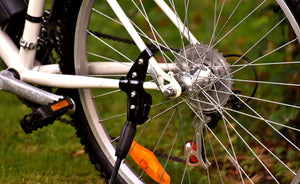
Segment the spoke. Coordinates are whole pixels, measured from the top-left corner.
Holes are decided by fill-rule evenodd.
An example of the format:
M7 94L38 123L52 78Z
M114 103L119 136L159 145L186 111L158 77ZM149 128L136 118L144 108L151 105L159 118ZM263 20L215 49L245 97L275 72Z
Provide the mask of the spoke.
M208 183L211 184L209 172L209 169L208 168L206 169L207 173Z
M156 118L161 115L165 113L174 108L184 102L182 101L179 102L172 106L161 112L157 114L155 114L147 121L151 121L152 119Z
M265 38L276 28L285 20L286 20L286 17L283 18L275 25L266 33L254 44L238 59L233 63L233 65L237 63L239 61L247 54L255 47Z
M226 131L227 137L230 143L230 146L232 150L234 158L235 158L236 162L238 162L238 160L236 156L235 150L233 146L229 132L225 122L226 120L225 116L224 116L222 111L218 112L221 114L224 126ZM239 172L242 183L244 183L244 182L241 171L238 168L238 172ZM219 98L219 97L220 96L216 95L218 103L219 104L221 104ZM217 92L216 90L216 86L214 85L215 92Z
M88 30L85 31L96 39L101 42L105 45L110 48L121 56L128 60L128 61L133 62L133 60L132 60L116 49L106 42L100 38L98 37L94 34Z
M270 150L260 141L247 129L234 118L233 118L231 114L230 115L227 111L223 111L235 122L246 132L257 142L266 150L276 159L285 167L292 173L295 175L297 174L292 170L279 158ZM229 122L229 124L231 127L241 139L244 143L251 151L252 153L253 151L250 147L245 141L239 134L231 124ZM268 169L266 167L266 169L269 173L270 174L272 175ZM255 152L254 154L253 152L254 156L256 156ZM257 158L258 160L260 159L258 158ZM263 165L265 168L264 164Z
M157 148L160 143L162 138L171 122L171 120L172 120L174 115L176 111L176 108L175 108L172 113L167 123L164 128L158 141L157 142L157 143L153 150L153 154L155 152Z
M231 33L242 23L249 17L258 9L268 0L265 0L261 3L246 16L237 24L231 29L221 38L215 43L214 44L212 47L214 47L221 41Z
M215 109L217 109L220 113L220 111L219 108L224 109L222 110L229 116L247 132L251 137L255 140L263 147L275 158L287 168L291 173L295 174L295 172L293 171L284 163L271 151L260 141L250 132L246 129L234 118L222 107L217 104L213 99L211 100L215 102L211 104L215 105L213 106L218 106L220 107ZM239 100L243 102L248 108L262 120L266 123L282 137L294 147L299 151L300 151L300 149L293 143L280 132L267 121L261 116L253 109L247 104L241 100L238 96L236 96ZM203 90L203 94L206 94L205 90L204 92ZM223 85L226 87L224 84ZM234 93L233 95L235 95Z
M300 87L300 84L294 83L285 83L279 82L263 81L250 80L242 79L235 79L237 78L232 79L221 77L217 79L226 80L241 82L254 83L263 84L278 85L287 86ZM208 78L215 79L214 77L210 77Z
M183 51L184 57L181 55L178 56L182 58L184 58L184 62L185 62L187 66L189 62L190 63L194 63L193 62L187 59L186 50L184 41L184 37L183 33L179 30L178 30L180 35L181 45L181 49L182 47L181 54ZM185 25L184 29L188 29L186 30L189 31L188 28L188 22L187 18L188 4L189 2L184 4L185 6L185 12L184 27ZM177 12L175 7L174 0L172 0L172 3L170 0L170 4L172 5L173 10L178 18L179 18L178 12ZM188 40L190 44L192 41L189 34L188 33L188 37L189 35ZM187 71L189 74L190 72L189 67L188 66ZM176 23L179 24L179 22ZM185 32L185 30L182 31Z
M153 107L160 106L160 105L168 103L177 101L179 99L172 99L164 101L163 101L159 103L152 105L151 104L151 109Z
M248 179L252 184L254 184L253 181L252 181L244 170L234 158L225 146L215 134L206 124L205 126L217 141L223 149L228 155L237 166L243 173Z
M152 152L155 153L156 150L161 141L161 140L163 137L165 133L171 122L171 119L172 121L174 115L176 111L176 109L174 109L169 119L162 132L159 138L159 139L156 144ZM142 171L142 174L141 172L140 176L141 178L144 173L144 171ZM163 177L163 173L161 178L162 179ZM170 158L170 154L169 156L168 160ZM165 169L164 167L164 171L165 173ZM144 130L143 131L144 133ZM134 148L134 145L133 146Z
M137 26L134 22L130 20L131 22L134 26L139 32L140 35L148 40L160 50L160 52L162 55L165 63L167 63L167 61L173 63L173 59L169 58L161 48L162 48L166 49L170 51L174 57L183 57L177 53L173 51L173 49L169 47L162 37L150 22L148 18L146 12L145 14L139 10L139 11L148 23L154 36L155 36L155 33L163 43L165 45L160 44L155 37L155 40L152 39ZM116 20L101 12L94 10L101 15L122 25L121 23L120 23ZM104 57L103 59L111 60L112 59L106 58ZM170 68L169 70L171 70Z
M299 109L300 109L300 106L296 105L289 104L275 101L259 98L249 96L240 94L236 94L232 92L218 91L216 92L219 93L231 95L235 94L236 95L240 97L247 98L253 100L265 102L278 105L283 106ZM207 91L211 91L213 90L209 90Z
M143 4L140 0L140 4L141 4L143 10L139 10L141 9L132 1L140 13L144 18L147 22L151 30L154 40L151 38L140 29L135 23L131 21L132 24L139 30L141 35L146 38L154 45L160 50L160 53L162 54L165 64L168 61L172 63L173 63L173 60L169 58L161 48L165 48L171 52L174 57L177 57L175 56L179 54L175 52L170 48L166 42L159 33L156 28L152 25ZM160 39L163 44L159 43L157 37Z
M126 114L128 113L124 113L117 115L109 117L109 118L101 119L100 118L99 123L109 120L120 117L128 115Z
M93 99L101 97L112 94L122 91L119 89L117 90L116 90L105 93L98 95L92 97Z
M186 142L185 138L184 131L184 130L182 126L183 124L183 120L180 108L178 105L177 110L178 108L178 113L180 124L180 128L182 132L183 144L184 146ZM186 168L188 167L188 163L186 160L185 164L185 168L182 176L183 179L187 170L187 172L189 181L189 184L191 184L191 180L190 177L191 179L190 175L190 171Z
M243 168L240 168L239 164L238 164L236 155L231 141L227 128L226 124L224 124L226 128L228 134L227 134L229 137L230 144L234 154L234 158L233 162L237 163L236 165L238 166L238 171L239 171L242 182L244 183L243 176L242 178L241 170L239 170ZM211 100L211 103L208 103L214 105L216 107L217 107L217 105L214 100L212 98L210 101L210 96L204 92L205 95L210 102ZM216 108L220 113L222 114L222 111L220 109ZM195 112L193 108L190 105L190 108L193 109L191 110ZM224 117L226 119L223 115L222 117L224 121ZM208 126L205 123L206 127ZM248 177L245 173L244 174ZM220 100L218 99L217 99L218 101ZM227 150L226 147L225 149ZM230 156L232 157L231 154ZM213 100L214 102L212 102Z
M276 179L265 165L259 158L256 154L252 149L240 135L229 122L225 116L222 116L223 119L225 119L235 132L240 138L248 148L261 164L271 176L274 180L278 182ZM245 131L251 136L259 143L268 151L276 158L282 163L286 166L279 158L275 155L254 136L248 131ZM244 129L244 127L240 125L238 121L225 111L223 111L227 114L237 123ZM237 161L232 158L232 161L236 163L239 168L240 168L240 167ZM226 150L225 146L222 144L223 145L225 150ZM205 126L209 128L207 125ZM290 168L288 167L287 167L288 169ZM216 135L215 137L217 138ZM231 154L230 156L232 157ZM244 174L247 176L245 173ZM228 152L227 150L226 152Z
M153 31L158 35L160 39L164 44L165 45L160 44L157 40L157 39L154 40L152 39L146 34L131 20L130 21L139 32L140 35L148 40L159 49L161 53L164 57L163 57L166 63L165 57L168 61L173 62L173 60L168 57L161 49L162 48L164 48L168 50L173 54L178 55L178 53L174 52L173 49L170 48L159 34L154 27L146 17L140 9L139 11L144 17L147 21L148 22L151 29ZM95 11L99 14L121 25L123 25L120 22L109 16L97 10L93 10ZM155 35L154 32L153 35ZM137 5L136 6L138 9Z
M109 61L119 63L125 66L129 66L127 64L113 59L111 58L106 57L95 53L89 52L86 53L88 54L99 58Z
M214 15L214 21L213 32L209 43L209 47L207 48L210 48L214 41L215 41L216 37L215 35L218 24L222 14L225 2L225 0L223 0L221 8L219 13L218 18L216 18L217 14L217 0L215 0Z
M297 64L300 64L300 61L286 61L284 62L273 62L267 63L269 62L261 63L253 63L253 62L249 64L249 63L242 64L238 64L230 65L232 64L224 65L224 67L232 67L230 68L238 67L242 67L244 68L250 66L248 67L255 66L266 66L281 65L293 65L297 66ZM219 66L211 66L211 68L219 68Z
M249 66L264 66L280 65L287 65L300 64L300 61L291 61L287 62L279 62L263 63L253 63ZM239 67L248 66L250 65L248 64L236 64L234 65L226 65L227 68L227 66L232 67ZM217 67L216 65L215 67Z
M160 48L160 47L169 49L172 53L173 52L171 48L167 47L167 43L165 46L160 44L156 39L155 41L146 35L134 22L131 21L133 20L130 20L131 22L135 27L136 28L138 29L140 35L149 40L150 41L152 41L150 42L158 47L156 48ZM122 23L111 17L107 15L102 12L99 11L95 9L93 9L94 11L110 20L112 20L112 21L121 25L122 25ZM140 10L140 12L144 17L144 15ZM161 39L163 38L161 37L160 37ZM153 27L152 25L151 27Z
M236 134L241 139L244 144L251 152L256 158L269 174L277 183L279 183L278 181L268 168L258 156L248 144L243 138L232 125L231 123L228 123L232 129ZM239 126L243 128L243 129L248 131L245 131L258 142L270 153L279 161L285 166L289 169L289 167L287 166L274 154L266 147L254 136L246 129L237 121L231 116L230 116L235 122L239 124ZM227 112L225 111L224 111L225 113Z
M186 27L188 32L189 30L189 25L188 16L189 2L191 1L188 0L183 2L187 2L185 3L184 4L185 8L183 9L185 9L184 24ZM190 44L192 41L190 37L190 34L189 36L189 39L188 40ZM183 39L181 39L182 43L182 46L183 44L184 46Z
M245 116L260 120L265 121L267 121L272 124L283 127L296 131L300 132L300 129L299 129L286 125L280 123L265 119L261 119L260 117L246 113L239 111L231 109L226 107L221 107L225 110L231 111ZM209 105L213 105L214 104L205 101L192 98L191 99L191 100L205 104ZM215 107L217 107L216 104Z
M235 70L226 76L224 77L230 76L228 75L232 75L237 72L248 66L254 65L252 64L254 63L273 53L281 49L294 42L297 41L297 38L294 39L284 44L269 52L253 61L252 62L247 64L242 67L239 67L241 68ZM237 60L234 64L238 62Z
M250 110L260 118L274 130L282 137L294 147L299 151L300 151L300 148L297 146L292 142L285 136L267 121L265 121L265 118L264 118L256 111L241 99L237 95L233 94L236 98L237 98ZM221 82L223 86L229 90L227 86L221 81L219 82Z
M107 15L102 12L101 12L98 10L94 8L92 8L92 10L101 15L109 19L110 20L111 20L116 23L121 25L123 24L119 21L118 21L115 19Z
M168 157L165 164L164 169L164 171L166 171L166 167L167 167L169 161L173 151L173 149L175 145L178 135L180 131L180 128L178 128L178 129L172 143L172 145L168 155Z
M145 126L144 127L139 134L136 139L136 142L140 141L139 140L142 136L148 127L151 121L154 117L154 116L150 118L145 122ZM158 112L161 107L161 105L164 103L158 103L160 104L156 106L158 106L156 109L154 114L156 114ZM141 178L144 173L144 171L143 171L140 176ZM130 152L132 148L128 151Z
M159 49L163 56L166 56L162 50L159 42L156 36L157 35L162 41L165 45L161 47L165 48L169 48L167 49L171 50L170 48L165 42L160 35L156 29L152 24L150 21L150 20L145 9L142 1L141 0L139 1L142 8L142 10L138 7L136 3L132 0L132 2L140 13L144 18L147 22L149 26L152 33L153 38L154 36L154 40L152 39L148 36L137 26L133 23L138 30L144 35L148 38L148 40L152 42L152 44L157 45L155 46ZM167 58L163 57L165 63L167 63L166 59ZM168 60L171 61L172 63L172 60Z
M235 150L233 146L229 132L227 127L226 122L229 123L227 119L223 117L225 116L222 114L222 118L223 122L226 132L228 139L230 143L230 146L233 152L233 156L234 156L236 162L238 163L238 160L236 156ZM244 182L242 175L242 174L239 168L237 168L238 171L241 179L242 181L243 184Z
M225 22L220 30L216 36L215 39L219 37L219 36L222 32L223 30L230 20L240 5L242 1L243 0L239 0L239 1L232 12L231 13L229 17L227 18L226 22Z
M265 163L264 159L260 159L261 155L256 153L249 143L248 139L244 138L242 132L253 141L255 145L261 146L267 151L269 156L277 160L292 173L296 173L275 155L256 135L237 119L233 117L234 113L257 120L262 121L267 125L288 142L295 148L300 151L298 147L278 130L278 126L284 127L299 132L299 129L275 122L264 118L265 114L261 114L260 111L250 106L241 99L247 98L252 100L298 109L300 109L300 105L294 105L240 94L236 94L223 83L226 80L237 82L252 83L270 85L300 87L300 84L296 82L292 83L279 81L264 81L265 79L258 81L254 80L231 78L225 78L235 73L248 66L266 66L296 64L300 64L300 61L286 62L254 63L273 53L297 40L296 38L265 54L250 63L244 64L236 64L246 55L251 51L276 28L286 19L283 18L256 42L239 58L231 65L229 65L232 69L231 73L219 78L207 86L203 87L198 86L200 90L198 92L204 95L205 100L196 95L195 97L187 96L177 99L166 100L151 106L157 108L148 121L141 127L139 136L137 138L138 141L150 124L149 122L155 118L159 118L166 113L170 112L170 117L162 130L159 130L160 134L153 150L153 154L157 150L171 123L175 118L175 114L178 109L180 125L173 140L168 156L164 166L164 170L167 168L179 134L182 130L183 142L185 142L184 138L183 121L180 110L182 103L185 103L189 111L192 111L198 120L205 121L202 104L206 104L215 108L217 112L221 115L223 123L221 127L226 137L217 136L210 127L205 124L205 135L208 139L212 152L217 169L221 182L224 183L216 155L218 151L214 152L213 144L220 144L222 151L234 164L240 176L240 182L245 183L244 179L254 183L239 163L237 156L239 150L232 139L236 134L243 143L243 148L248 148L247 154L257 159L256 163L260 163L273 179L278 183L276 178ZM219 25L222 15L225 11L225 4L226 0L221 0L219 5L217 0L214 1L213 28L207 51L200 54L196 48L195 51L200 57L201 62L206 59L207 53L228 36L234 32L238 32L237 27L243 23L259 9L268 0L262 0L256 8L250 10L234 27L230 27L228 32L223 31L241 4L242 0L235 3L230 15L223 26ZM145 27L149 29L144 32L131 20L132 25L138 30L139 35L159 49L163 62L168 63L175 61L171 58L186 57L186 53L184 43L181 38L182 49L180 53L175 53L162 37L164 35L158 32L160 30L152 25L152 20L147 14L143 0L132 1L138 12L146 22ZM218 94L222 94L231 95L235 97L246 106L248 113L221 106L221 100ZM85 31L91 36L104 44L121 56L132 62L134 62L111 45L103 40L101 36L96 35L90 31ZM189 24L187 14L190 5L188 0L184 1L185 14L183 19L184 29L188 30ZM187 180L192 184L188 166L188 162L186 162L182 177L182 181ZM109 61L123 63L116 60L87 51L87 54ZM95 9L91 9L95 12L118 24L122 24L117 20ZM209 87L220 83L227 88L228 91L218 91L216 87L211 90ZM119 92L121 90L115 90L91 97L94 99ZM115 116L99 120L100 123L107 120L125 116L126 112ZM174 0L169 0L170 7L173 9L175 15L179 17L179 15L176 11ZM213 173L207 169L208 183L213 183L212 179ZM182 61L190 65L196 64L192 61L186 59ZM95 76L118 77L118 75L100 75L94 75ZM179 31L180 37L183 38L183 34L187 30ZM169 107L160 108L166 103L171 103ZM165 49L169 50L171 54L165 54ZM218 142L212 142L211 137L215 138ZM235 127L233 122L237 123L239 128ZM218 36L225 33L221 38ZM210 95L213 91L215 95ZM219 66L210 66L212 68ZM211 77L213 80L217 77ZM201 64L198 60L197 64ZM169 68L170 72L173 69ZM214 58L209 59L214 60Z
M158 118L156 117L160 116L165 113L174 108L175 108L183 102L181 101L182 102L178 102L174 105L166 109L159 113L158 112L161 107L162 103L157 107L153 116L148 119L145 123L145 126L144 127L138 136L137 136L136 140L138 143L138 141L144 133L147 128L152 120L155 118Z
M223 114L223 111L216 106L218 106L214 99L212 99L205 91L204 94L211 103L208 104L213 104L218 111L222 116L223 121L225 129L226 129L226 133L228 137L229 143L230 141L230 146L233 152L234 160L232 161L238 164L234 164L238 166L237 169L240 175L240 177L242 181L242 183L244 183L244 179L243 179L242 175L238 162L234 149L229 133L227 127L225 123L226 119L228 121ZM217 94L217 99L219 103L217 104L220 104L220 102ZM221 106L220 108L222 108Z
M233 93L231 94L233 95L240 101L251 111L262 120L267 124L283 138L288 142L294 147L298 150L300 151L300 148L297 146L292 142L285 136L279 131L270 123L257 112L241 99L240 98L239 96ZM220 80L219 80L222 85L226 88L227 88L228 91L232 91ZM216 108L218 111L218 108L224 108L222 107L220 105L216 105L216 106L220 106L221 107ZM206 92L205 91L201 91L204 93L202 94L206 94ZM216 104L214 100L212 99L214 102L213 104Z
M199 43L197 39L191 33L186 25L188 22L183 23L182 21L181 23L181 19L177 11L173 0L169 0L170 5L171 3L172 9L163 1L161 1L155 0L155 1L162 9L168 17L173 23L177 28L180 33L180 35L184 35L184 37L188 40L190 44L195 44ZM183 37L181 37L181 41L183 41ZM186 4L185 5L186 7Z
M229 111L233 112L249 117L259 120L266 121L272 124L286 128L290 129L291 130L300 132L300 129L299 129L286 125L280 123L265 119L262 120L261 118L257 116L251 115L250 114L235 110L229 108L223 107L223 109Z
M257 41L245 52L233 63L233 65L240 61L243 57L247 54L255 47L266 37L276 28L285 20L286 20L286 17L284 17L266 33ZM230 76L228 75L231 75L237 71L238 71L245 67L246 66L242 67L241 68L234 71L230 74L228 74L224 77ZM223 37L211 47L211 49L221 41L224 37ZM253 10L254 13L254 10L258 9L258 7L260 7L266 0L263 2L257 7ZM260 59L270 54L268 54L264 55L265 56L258 58ZM206 55L208 53L206 52L202 55ZM249 65L251 65L252 62L248 64ZM231 33L231 30L228 32ZM223 35L225 36L228 34ZM244 20L246 17L243 19ZM240 24L236 25L237 26Z
M224 184L223 178L221 174L221 173L217 159L213 146L211 140L210 136L206 136L207 137L208 137L209 142L211 150L212 150L212 153L215 161L219 176L221 180L221 183ZM205 128L206 134L208 135L208 131L206 127Z

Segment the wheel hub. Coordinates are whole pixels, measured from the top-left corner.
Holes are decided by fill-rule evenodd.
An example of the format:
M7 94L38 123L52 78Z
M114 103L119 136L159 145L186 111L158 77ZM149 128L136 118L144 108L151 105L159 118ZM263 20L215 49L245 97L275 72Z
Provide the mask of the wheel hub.
M215 49L211 48L207 45L203 44L198 44L196 45L189 45L181 50L175 61L175 65L178 70L175 76L182 88L185 95L189 98L192 105L199 110L209 113L217 111L220 106L224 106L227 102L232 88L232 76L230 73L231 71L229 65L223 55Z

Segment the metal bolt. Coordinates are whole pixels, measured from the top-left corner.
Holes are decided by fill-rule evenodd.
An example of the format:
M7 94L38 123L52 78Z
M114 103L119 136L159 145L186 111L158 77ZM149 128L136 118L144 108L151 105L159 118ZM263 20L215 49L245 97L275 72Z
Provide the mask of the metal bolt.
M135 72L132 73L132 78L136 78L137 77L137 73Z
M170 76L168 77L172 77L170 78L174 77L174 73L170 71L171 72L166 73Z
M138 59L138 64L140 64L140 65L144 64L144 62L142 58Z
M174 97L176 94L175 90L172 88L170 87L168 88L163 92L164 96L169 97Z
M136 91L132 91L131 94L131 96L132 98L136 96Z
M135 105L130 105L130 109L132 110L135 109Z

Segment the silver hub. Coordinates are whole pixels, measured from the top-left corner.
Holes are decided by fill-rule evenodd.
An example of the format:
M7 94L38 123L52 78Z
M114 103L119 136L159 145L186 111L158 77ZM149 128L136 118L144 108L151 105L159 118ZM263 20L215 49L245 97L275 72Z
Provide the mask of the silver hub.
M207 45L203 44L198 44L196 45L189 45L181 50L175 61L176 66L178 70L175 76L182 88L185 95L189 98L192 105L199 110L209 113L211 112L215 112L220 106L224 106L227 102L231 92L232 86L232 76L230 73L231 71L229 65L223 55L215 49L211 48Z

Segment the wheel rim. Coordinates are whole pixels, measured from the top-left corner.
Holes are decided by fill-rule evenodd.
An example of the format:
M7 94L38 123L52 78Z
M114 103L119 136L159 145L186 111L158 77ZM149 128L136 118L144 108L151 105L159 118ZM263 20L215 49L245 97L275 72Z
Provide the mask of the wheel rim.
M282 62L292 56L282 57L280 62L269 62L264 59L271 55L278 53L283 49L286 54L289 47L299 47L296 36L287 41L277 44L282 41L270 41L269 37L274 37L276 31L281 37L280 29L287 29L287 26L280 27L288 20L277 14L279 18L276 22L268 25L268 30L263 30L259 37L249 38L257 41L248 45L248 40L243 40L243 33L235 33L239 37L233 38L234 42L226 41L227 37L232 36L244 22L251 22L247 16L257 18L254 14L258 14L259 19L253 23L254 31L268 22L268 7L273 4L264 1L248 9L244 15L246 21L240 22L243 17L237 20L233 18L222 20L220 15L230 17L231 13L226 13L226 7L231 7L224 1L219 1L216 6L217 12L213 16L213 24L218 24L218 28L212 28L204 43L219 49L224 49L219 53L235 53L240 52L241 59L226 58L226 63L230 63L230 78L226 79L231 81L232 86L221 83L227 90L220 91L226 96L220 101L219 97L211 98L210 89L201 91L202 95L206 96L207 100L203 102L200 97L186 95L174 100L167 99L156 92L151 93L155 103L152 107L151 121L140 127L136 138L138 142L154 151L164 152L163 156L170 154L185 161L186 157L184 153L187 140L196 140L193 125L205 122L206 118L210 118L204 126L203 132L205 136L205 155L212 164L208 169L196 167L190 167L187 163L182 165L182 169L171 169L179 167L176 162L172 161L172 157L160 162L166 166L167 171L184 174L178 178L171 176L172 180L186 182L195 180L206 182L227 182L233 179L246 182L248 180L256 182L255 177L259 178L263 175L268 175L267 179L257 179L258 182L271 180L284 183L290 181L297 169L299 150L299 143L293 137L300 131L293 122L299 122L299 97L292 101L287 95L281 99L277 97L286 93L299 94L299 62L290 63ZM100 146L113 165L114 161L114 148L109 136L114 137L118 136L125 118L126 96L117 90L113 93L101 90L80 90L81 101L92 130ZM110 55L107 50L102 48L93 48L82 43L93 43L94 36L87 29L90 14L86 10L91 9L93 1L84 1L86 9L82 7L76 32L75 47L75 69L77 74L89 75L86 62L101 54L106 57L111 57L115 60L128 60L122 56L114 59L115 53ZM127 182L137 183L138 177L125 166L121 170L122 175ZM159 135L156 142L146 141L152 138L151 133L162 129L162 135L174 138L170 140ZM234 16L243 7L241 1L233 3L231 9ZM173 57L172 61L176 60L176 53L157 56L159 61ZM105 23L97 26L89 25L89 30L105 31ZM210 108L206 111L191 101L200 101L204 104L208 103ZM132 62L138 55L138 50L122 49L129 52ZM269 73L270 68L285 78L289 79L289 81L279 79ZM253 76L253 71L249 66L255 66L261 79L257 80ZM95 8L92 12L91 22L95 21L94 16L99 15L97 3ZM249 65L242 57L256 55ZM252 97L253 84L259 84L258 92ZM137 170L138 176L142 172L129 158L128 162ZM184 53L187 43L179 42L178 46ZM121 98L124 106L110 108L111 104L119 104ZM199 22L200 15L195 13L192 18L195 22ZM296 27L294 17L288 16L289 21ZM237 48L227 48L233 43L238 44ZM146 24L138 18L134 20L139 24ZM161 19L156 24L165 24L165 19ZM226 20L236 22L230 27ZM258 131L257 125L262 126L263 133ZM99 91L102 95L94 101L94 97L98 95ZM101 101L109 101L108 104L101 105ZM285 2L279 1L280 6L284 7ZM154 124L159 126L155 128L148 128ZM284 131L293 131L290 136ZM97 113L98 109L102 117L102 121ZM148 180L146 174L142 174L144 179ZM189 22L189 27L193 27L193 22ZM225 30L223 34L218 34L220 30ZM285 143L280 144L276 137ZM227 25L223 28L220 21ZM111 45L116 48L120 43ZM250 157L255 164L249 163ZM293 50L291 56L298 53ZM248 99L252 99L250 103L245 103ZM253 32L250 28L245 33ZM270 92L270 87L277 89ZM260 16L259 10L265 14ZM163 44L167 41L158 40ZM279 170L284 172L286 174L280 174ZM208 6L215 6L213 2ZM154 7L151 11L158 11ZM168 32L162 28L161 32ZM165 118L166 114L169 114L169 118ZM205 173L206 177L199 177ZM81 35L89 35L87 38ZM261 47L267 47L260 51ZM300 56L294 56L294 60ZM168 41L175 38L170 37ZM265 138L274 136L276 138ZM170 104L167 108L165 104ZM118 97L121 93L122 98ZM264 133L269 136L263 136ZM218 39L214 39L213 35Z

